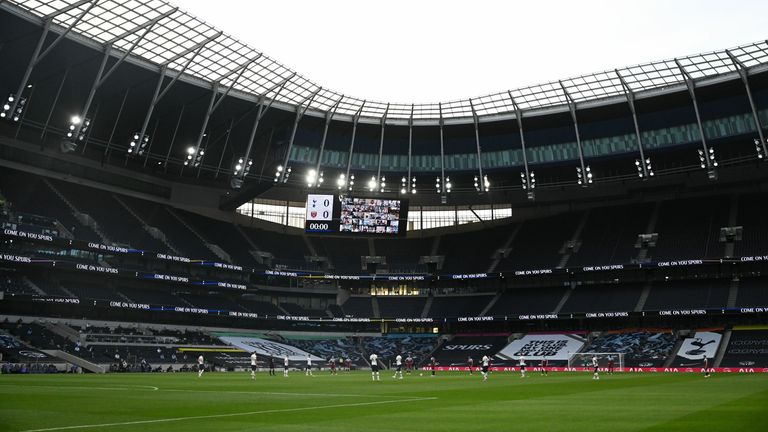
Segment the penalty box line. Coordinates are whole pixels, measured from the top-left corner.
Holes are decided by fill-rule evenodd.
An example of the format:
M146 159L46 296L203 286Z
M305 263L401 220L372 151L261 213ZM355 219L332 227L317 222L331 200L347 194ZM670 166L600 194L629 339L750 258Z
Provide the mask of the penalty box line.
M279 413L295 412L337 408L345 408L388 404L434 400L439 399L436 397L426 397L422 398L415 398L381 401L328 405L309 407L278 409L254 411L235 413L220 414L180 417L160 419L95 424L64 426L58 427L25 430L21 432L42 432L55 431L110 427L162 423L178 422L184 421L249 416L253 415Z

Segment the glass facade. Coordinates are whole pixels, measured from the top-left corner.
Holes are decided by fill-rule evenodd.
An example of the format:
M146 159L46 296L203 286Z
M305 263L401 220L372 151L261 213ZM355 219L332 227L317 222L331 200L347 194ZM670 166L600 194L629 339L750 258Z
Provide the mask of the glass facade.
M408 230L416 230L436 228L482 222L508 218L512 216L512 209L511 204L496 204L492 205L460 206L410 206L408 220ZM257 199L240 206L236 211L240 214L273 223L303 229L305 225L305 203L298 202Z

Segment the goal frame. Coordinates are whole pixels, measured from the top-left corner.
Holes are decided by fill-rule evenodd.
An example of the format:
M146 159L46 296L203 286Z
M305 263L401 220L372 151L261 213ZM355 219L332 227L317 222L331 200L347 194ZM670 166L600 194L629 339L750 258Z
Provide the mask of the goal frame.
M585 367L583 362L578 362L579 359L585 359L589 363L587 367L591 367L591 357L598 357L598 366L600 371L606 370L609 357L613 357L614 361L614 371L621 372L625 370L624 353L614 352L580 352L576 353L568 353L568 369Z

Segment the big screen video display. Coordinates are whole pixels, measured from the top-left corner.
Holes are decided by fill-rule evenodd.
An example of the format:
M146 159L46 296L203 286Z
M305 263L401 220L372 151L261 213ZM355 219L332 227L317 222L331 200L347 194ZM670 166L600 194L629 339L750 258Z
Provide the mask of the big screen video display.
M401 200L395 199L344 197L341 201L339 233L364 234L391 236L405 234L407 215L407 203Z

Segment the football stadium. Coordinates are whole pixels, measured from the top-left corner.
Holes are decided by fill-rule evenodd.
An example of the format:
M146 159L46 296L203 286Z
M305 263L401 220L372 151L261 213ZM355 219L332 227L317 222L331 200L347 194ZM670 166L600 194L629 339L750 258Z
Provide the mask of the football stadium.
M323 86L257 49L258 40L242 39L171 2L160 0L0 0L0 431L372 431L406 429L418 431L756 431L764 428L768 404L768 40L749 41L632 64L515 87L476 97L417 103L368 99Z

